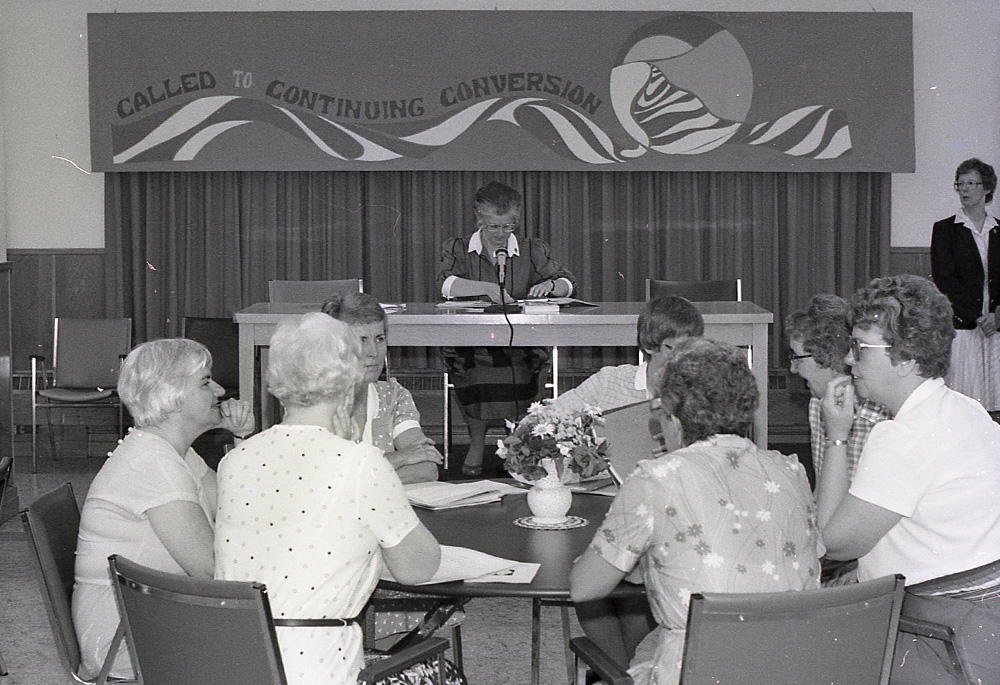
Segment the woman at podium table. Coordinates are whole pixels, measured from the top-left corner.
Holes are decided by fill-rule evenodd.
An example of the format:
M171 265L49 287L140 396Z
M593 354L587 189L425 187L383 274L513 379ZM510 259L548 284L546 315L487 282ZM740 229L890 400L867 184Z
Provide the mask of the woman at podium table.
M498 304L526 298L551 297L567 297L573 293L575 280L571 272L552 259L548 244L537 238L523 238L520 242L514 234L521 218L521 196L517 191L502 183L492 182L480 187L475 196L476 231L470 236L449 239L443 244L441 266L438 277L442 296L448 299L459 298L489 299ZM462 467L463 474L475 475L481 474L486 430L489 422L507 418L514 421L538 395L539 375L549 357L543 348L522 348L483 347L479 348L443 348L444 360L470 433L469 449Z

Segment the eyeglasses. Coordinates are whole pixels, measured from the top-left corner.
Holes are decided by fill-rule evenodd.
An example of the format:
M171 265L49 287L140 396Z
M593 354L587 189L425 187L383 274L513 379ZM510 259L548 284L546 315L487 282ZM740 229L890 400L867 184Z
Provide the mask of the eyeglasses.
M789 357L790 361L790 367L797 366L800 361L804 359L813 357L813 354L803 354L799 355L797 354L791 353Z
M959 182L954 182L953 187L956 191L960 190L973 189L981 186L984 184L980 181L963 181Z
M853 337L851 339L851 351L852 355L855 360L860 360L861 351L865 348L875 348L888 349L894 346L887 344L873 344L865 343Z

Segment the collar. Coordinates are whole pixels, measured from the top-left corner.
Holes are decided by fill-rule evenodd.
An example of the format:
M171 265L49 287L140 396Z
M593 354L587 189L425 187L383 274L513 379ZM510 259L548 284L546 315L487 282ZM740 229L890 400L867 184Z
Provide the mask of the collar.
M927 398L941 388L945 387L945 382L943 378L935 378L926 380L913 391L906 399L893 418L898 418Z
M648 364L644 361L638 365L634 381L634 386L637 391L646 391L647 397L651 397L647 387L647 376L646 376Z
M366 405L367 413L361 442L368 444L373 444L372 429L372 420L377 415L380 406L376 383L370 383L367 388Z
M468 253L474 252L478 254L482 254L483 245L481 235L481 231L477 230L469 239ZM519 256L519 245L515 235L511 234L508 239L507 249L510 256Z
M985 219L982 231L978 230L973 221L964 213L964 208L960 208L959 212L955 214L955 223L966 226L971 231L979 233L987 233L994 228L1000 227L1000 222L994 214L987 210Z

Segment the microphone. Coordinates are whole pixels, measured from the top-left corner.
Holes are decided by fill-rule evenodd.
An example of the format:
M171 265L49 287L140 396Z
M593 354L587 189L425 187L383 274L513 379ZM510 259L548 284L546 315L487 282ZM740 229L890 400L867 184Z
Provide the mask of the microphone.
M506 264L509 255L506 248L499 248L494 252L494 256L498 272L498 279L501 285L505 284Z

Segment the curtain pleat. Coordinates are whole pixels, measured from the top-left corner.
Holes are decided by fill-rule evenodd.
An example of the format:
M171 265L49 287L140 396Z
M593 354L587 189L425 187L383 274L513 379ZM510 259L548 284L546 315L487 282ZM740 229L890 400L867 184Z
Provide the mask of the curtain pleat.
M471 199L479 186L491 179L509 183L525 197L521 234L549 241L555 256L578 276L577 298L593 301L642 301L646 277L680 280L742 278L744 297L775 313L769 356L772 367L784 363L783 318L818 292L846 295L888 269L891 175L854 173L651 172L380 172L288 172L128 173L106 174L106 289L113 315L132 316L138 341L180 334L183 316L231 316L235 311L267 298L268 280L363 278L366 291L387 302L437 300L436 273L442 241L475 230ZM629 360L635 351L592 349L569 353L568 366L590 367ZM407 363L435 365L434 355L420 350L405 353Z

